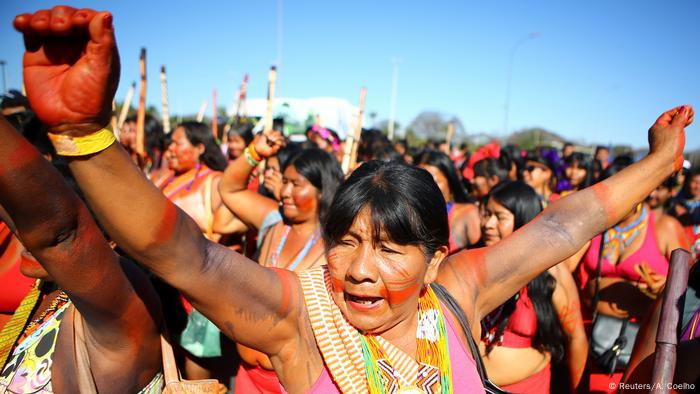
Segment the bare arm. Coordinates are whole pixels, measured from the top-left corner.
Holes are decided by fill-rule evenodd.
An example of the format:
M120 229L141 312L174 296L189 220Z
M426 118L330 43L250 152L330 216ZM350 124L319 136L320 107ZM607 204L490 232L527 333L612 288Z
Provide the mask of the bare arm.
M41 264L60 288L67 292L83 316L93 336L103 346L111 351L120 351L145 344L151 349L158 349L159 316L155 294L151 291L137 291L122 270L118 258L100 232L86 207L74 192L69 188L60 175L29 142L25 140L0 116L0 183L0 202L10 217L16 233L24 245ZM149 359L154 369L159 363L157 357Z
M227 167L223 175L219 184L219 190L222 200L231 211L246 224L254 227L260 229L266 216L271 212L278 209L278 202L270 198L261 195L247 188L249 178L254 168L247 160L245 155L241 155ZM262 157L266 158L274 154L279 150L279 145L272 151L267 143L267 135L263 134L256 139L255 143L256 151L260 153Z
M570 388L571 392L575 392L581 380L584 371L588 353L588 343L581 314L581 307L578 294L578 290L573 277L563 262L549 269L550 274L556 279L556 287L552 296L552 300L561 326L567 339L566 350L566 363L569 371L571 387Z
M117 142L92 155L76 157L70 160L70 167L98 218L112 238L133 257L185 294L195 307L217 324L225 334L242 343L271 355L282 351L284 340L300 335L296 324L303 308L298 282L292 273L264 269L241 255L207 241L194 221L163 196L132 163L128 155ZM27 48L24 58L25 83L29 100L36 113L52 132L74 137L89 135L108 123L111 103L118 80L118 57L110 13L66 8L70 11L62 17L64 32L55 31L53 20L42 30L45 14L21 15L15 19L15 27L24 34ZM77 55L71 62L45 56L54 44ZM83 42L67 35L66 31L79 37L87 37L87 42ZM78 22L86 17L87 23Z
M659 184L683 163L681 155L684 144L684 128L692 122L693 112L689 107L679 107L663 113L649 131L650 155L600 183L554 202L532 221L499 243L491 247L464 251L452 256L442 265L439 280L453 293L467 313L475 313L470 320L476 325L485 315L502 303L540 273L577 252L590 239L621 219L635 204L642 200Z

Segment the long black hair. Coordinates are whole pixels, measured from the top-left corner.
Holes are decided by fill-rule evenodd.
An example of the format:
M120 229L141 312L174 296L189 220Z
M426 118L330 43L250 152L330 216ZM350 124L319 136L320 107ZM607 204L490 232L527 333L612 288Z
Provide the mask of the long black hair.
M555 278L546 271L528 283L527 288L528 294L534 307L537 319L537 328L533 341L533 349L550 352L553 360L557 363L563 359L566 340L552 303L552 295L556 286ZM490 191L489 198L497 202L513 214L514 218L514 231L525 225L533 219L542 211L541 202L535 190L521 181L502 182ZM503 304L500 321L497 326L494 338L500 338L503 333L514 310L518 299L518 293ZM496 341L491 341L486 348L487 355L493 348Z
M191 121L180 123L177 127L182 127L189 142L194 146L201 144L204 146L205 150L200 156L199 160L212 169L218 171L223 171L228 164L226 159L216 142L210 128L203 123Z
M285 163L280 163L282 171L289 166L294 166L297 172L303 176L321 193L321 197L318 212L318 217L322 224L324 219L328 213L337 189L343 181L343 173L341 168L334 156L318 148L311 148L303 150Z
M575 164L578 168L586 170L586 175L580 185L577 186L578 190L581 190L590 186L594 183L595 177L594 178L593 159L579 152L575 152L570 155L564 158L563 161L566 169L567 168Z
M365 207L370 209L373 224L372 237L375 243L379 243L382 232L394 242L405 245L420 246L426 258L430 259L438 248L448 245L449 230L448 226L446 204L441 192L429 172L423 169L394 161L389 162L369 161L358 167L338 190L332 204L323 226L325 244L328 249L338 242L348 231L359 212Z
M465 190L461 182L454 164L447 154L434 150L426 150L420 154L414 165L429 165L438 168L440 171L447 179L454 202L459 203L469 203L473 202Z

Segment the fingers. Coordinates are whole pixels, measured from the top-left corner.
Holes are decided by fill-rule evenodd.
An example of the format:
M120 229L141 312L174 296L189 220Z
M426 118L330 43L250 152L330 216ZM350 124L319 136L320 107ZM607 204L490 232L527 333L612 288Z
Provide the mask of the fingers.
M677 108L674 114L671 121L671 125L683 128L684 127L689 124L689 115L693 108L684 105ZM689 109L690 108L690 112Z
M105 11L97 13L90 20L88 28L91 42L98 44L109 44L113 39L113 27L112 23L113 19L111 13Z
M74 7L62 6L57 6L52 9L50 13L49 30L53 35L64 36L70 35L73 27L72 20L72 16L75 12Z
M72 14L72 24L76 30L82 30L86 29L86 28L97 13L95 10L89 9L81 9Z

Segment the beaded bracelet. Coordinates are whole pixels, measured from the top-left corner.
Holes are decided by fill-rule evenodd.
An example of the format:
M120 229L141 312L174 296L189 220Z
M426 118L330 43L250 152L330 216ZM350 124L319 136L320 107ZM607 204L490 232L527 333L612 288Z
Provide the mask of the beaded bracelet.
M99 152L105 149L114 143L116 139L113 132L109 126L86 136L76 137L47 133L58 155L67 156L84 156Z
M244 150L244 154L245 158L249 165L250 165L253 167L257 167L257 165L261 162L258 160L256 160L253 158L251 153L249 147Z
M252 141L248 146L247 149L252 159L258 162L262 161L263 160L261 156L259 155L255 149L254 144Z

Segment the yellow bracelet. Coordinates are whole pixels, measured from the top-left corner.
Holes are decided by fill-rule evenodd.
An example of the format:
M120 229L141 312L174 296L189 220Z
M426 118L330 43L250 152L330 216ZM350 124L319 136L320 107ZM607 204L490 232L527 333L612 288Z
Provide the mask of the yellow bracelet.
M48 136L55 148L58 155L67 156L84 156L99 152L105 149L114 143L116 139L113 132L109 126L89 135L78 137L73 137L48 133Z

